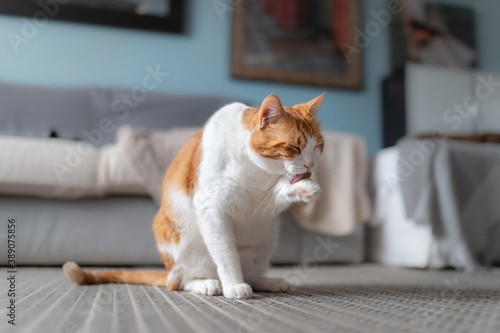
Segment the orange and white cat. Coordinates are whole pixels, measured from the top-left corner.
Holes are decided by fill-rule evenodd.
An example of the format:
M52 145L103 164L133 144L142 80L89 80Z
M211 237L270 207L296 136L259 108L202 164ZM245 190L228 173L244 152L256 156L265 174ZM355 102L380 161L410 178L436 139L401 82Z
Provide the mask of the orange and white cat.
M71 280L79 284L124 283L164 286L169 290L183 290L208 295L223 295L229 298L247 298L252 296L253 291L284 292L290 288L286 280L265 277L272 253L277 243L279 227L278 215L293 203L310 202L318 198L321 191L319 185L309 178L317 166L324 144L316 114L325 94L308 102L290 107L283 107L278 97L270 94L258 109L239 103L234 103L223 107L210 118L202 129L185 144L166 171L162 187L162 204L152 224L158 249L167 272L151 271L88 271L71 262L64 265L64 270Z

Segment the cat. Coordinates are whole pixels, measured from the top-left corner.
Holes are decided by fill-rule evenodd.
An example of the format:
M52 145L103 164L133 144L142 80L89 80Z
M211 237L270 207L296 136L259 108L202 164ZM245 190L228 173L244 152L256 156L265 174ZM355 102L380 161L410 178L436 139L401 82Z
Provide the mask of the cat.
M278 215L293 203L307 203L317 199L321 191L320 186L310 178L324 149L324 142L316 115L325 93L310 101L290 107L283 107L279 98L270 94L257 109L240 103L229 104L218 110L194 136L183 146L166 171L162 187L162 203L152 225L158 249L167 271L95 271L83 270L75 263L69 262L64 265L64 270L70 279L77 284L125 283L164 286L169 290L183 290L206 295L223 295L229 298L250 298L254 291L287 292L290 284L284 279L264 277L278 238L279 226Z

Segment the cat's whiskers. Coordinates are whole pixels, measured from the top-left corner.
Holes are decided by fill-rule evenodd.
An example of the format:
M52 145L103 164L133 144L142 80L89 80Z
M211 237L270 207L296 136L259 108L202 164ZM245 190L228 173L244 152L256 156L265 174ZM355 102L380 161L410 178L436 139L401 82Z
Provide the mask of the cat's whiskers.
M277 174L273 177L271 179L264 187L264 189L272 182L277 178L280 176L282 176L284 172L286 172L286 170Z
M326 122L321 124L321 131L323 131L323 130L326 126L331 120L335 114L336 113L332 112L331 116L328 118Z
M272 202L274 201L274 205L273 210L271 214L271 216L273 216L275 208L276 208L277 201L276 200L270 200L265 210L263 211L262 215L263 217L269 207L271 203ZM282 174L282 178L279 180L281 180L288 175L288 173L285 169L284 172L285 173L287 174L283 174L283 171Z
M274 216L274 212L278 203L278 201L276 200L274 200L274 204L272 214L271 212L271 216ZM285 174L282 178L282 179L288 176L286 175Z
M252 215L253 216L259 209L265 201L266 199L273 190L276 185L279 181L277 183L272 186L271 187L268 191L266 195L263 199L259 205L254 211ZM276 175L266 184L264 188L265 188L273 181L277 178L281 176L283 176L284 173L287 173L287 171L285 170L280 173Z
M325 128L328 122L321 126L321 131L327 130L332 131L336 128L345 123L350 119L348 118L341 121L335 123L330 126L331 127Z

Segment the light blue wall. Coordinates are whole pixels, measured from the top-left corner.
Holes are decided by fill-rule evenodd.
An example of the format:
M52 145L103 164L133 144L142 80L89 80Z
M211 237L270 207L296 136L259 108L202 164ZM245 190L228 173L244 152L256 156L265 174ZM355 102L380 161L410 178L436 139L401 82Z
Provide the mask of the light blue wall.
M270 93L277 94L288 105L306 101L327 90L321 117L327 128L358 134L366 138L370 154L381 148L381 112L380 81L389 71L389 38L386 30L372 40L364 52L365 83L363 91L354 91L231 79L229 70L230 54L230 13L225 13L222 20L213 6L213 0L187 0L187 32L183 35L178 35L51 21L45 26L25 45L21 45L19 54L15 54L6 35L10 32L20 33L23 23L20 17L0 16L0 80L21 83L62 86L119 86L128 88L141 84L147 66L158 65L171 74L158 90L174 93L231 96L256 104ZM466 4L473 3L478 11L478 27L480 63L484 69L500 70L500 49L498 41L500 1L490 0L456 0L442 2ZM385 9L386 0L363 0L363 14L365 23L372 19L369 11Z

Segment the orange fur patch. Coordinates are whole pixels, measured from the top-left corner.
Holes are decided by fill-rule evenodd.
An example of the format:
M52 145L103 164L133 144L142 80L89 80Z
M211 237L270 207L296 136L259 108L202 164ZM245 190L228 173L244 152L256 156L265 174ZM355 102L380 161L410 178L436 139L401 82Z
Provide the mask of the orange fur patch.
M170 219L162 212L162 208L161 207L155 218L153 224L153 229L155 237L156 243L161 246L168 245L177 245L180 241L180 235L174 222ZM167 271L167 273L171 271L175 264L174 259L168 253L160 252L160 255Z
M202 157L201 141L204 128L202 128L183 146L171 163L166 172L163 184L163 193L165 193L166 187L174 186L176 188L181 189L184 193L190 197L192 197L196 188L198 180L198 170Z
M180 241L180 233L177 226L173 220L168 215L172 216L171 211L167 205L163 205L158 212L155 217L153 223L153 229L156 241L156 243L161 245L168 244L178 244ZM166 208L167 212L164 211Z
M258 111L261 109L257 108L248 108L243 111L242 120L243 125L246 130L251 131L255 129L259 124Z
M179 290L181 286L180 280L176 279L172 279L172 280L167 282L166 287L167 290L171 291L175 290Z
M175 264L175 262L171 255L170 255L166 253L160 253L162 260L167 271L168 272L170 272L174 266Z

